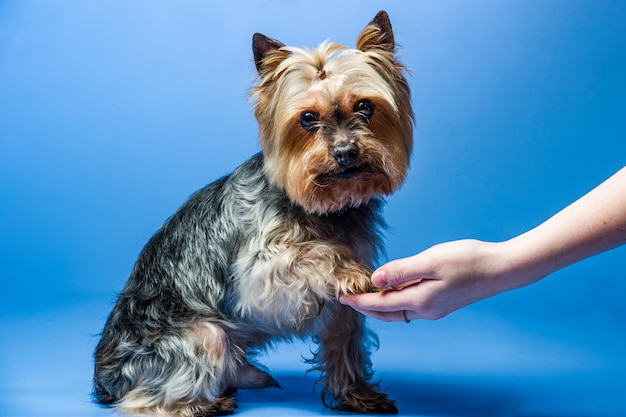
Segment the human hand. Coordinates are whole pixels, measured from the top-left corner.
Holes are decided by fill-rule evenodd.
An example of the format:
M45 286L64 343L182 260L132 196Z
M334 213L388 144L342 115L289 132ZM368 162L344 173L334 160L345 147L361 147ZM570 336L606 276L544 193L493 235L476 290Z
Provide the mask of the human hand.
M340 302L347 305L364 314L385 321L399 321L415 319L439 319L458 309L477 301L514 287L506 278L506 257L502 256L500 244L473 240L459 240L436 245L414 256L389 262L375 271L372 276L372 281L375 286L388 289L380 292L341 296Z

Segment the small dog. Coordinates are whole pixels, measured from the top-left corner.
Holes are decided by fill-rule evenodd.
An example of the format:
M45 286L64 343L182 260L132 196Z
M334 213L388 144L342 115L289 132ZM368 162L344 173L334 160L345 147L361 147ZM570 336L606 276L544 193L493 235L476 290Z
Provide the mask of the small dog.
M194 193L146 244L106 323L95 353L94 398L100 403L114 407L119 413L190 417L232 414L236 404L233 394L236 389L279 386L271 376L251 363L254 354L276 341L310 337L319 346L308 363L319 373L323 405L339 410L374 413L398 413L395 404L371 381L373 373L369 353L377 343L376 336L366 329L363 316L338 302L338 295L374 291L370 281L371 269L382 248L382 198L398 189L405 180L412 146L413 116L404 68L396 58L393 31L387 14L381 10L360 34L354 50L328 41L311 50L290 47L258 33L253 36L253 54L259 78L252 91L262 150L227 176Z

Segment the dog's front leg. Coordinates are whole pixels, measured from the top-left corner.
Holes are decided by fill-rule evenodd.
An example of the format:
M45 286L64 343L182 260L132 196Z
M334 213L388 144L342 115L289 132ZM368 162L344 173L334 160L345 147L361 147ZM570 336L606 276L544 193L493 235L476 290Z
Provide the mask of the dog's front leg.
M389 399L387 395L379 391L376 384L371 383L373 372L371 368L370 354L372 349L377 347L378 341L375 335L366 329L363 316L350 308L334 302L326 308L323 317L319 318L320 327L315 338L319 345L314 357L308 362L313 364L313 370L321 371L322 375L319 382L322 386L321 394L323 403L327 406L338 410L365 413L374 413L397 414L395 402Z
M340 294L361 293L375 290L370 279L371 270L367 266L352 259L350 250L344 246L320 241L298 242L269 242L263 241L261 245L252 240L248 246L241 250L233 267L233 276L237 279L238 295L236 310L243 316L261 317L283 329L286 323L293 323L298 329L304 320L319 314L320 303L330 300L337 300Z
M371 282L371 269L363 263L356 261L351 250L345 246L333 243L318 241L313 241L298 245L298 255L293 261L293 269L300 271L304 277L317 277L309 280L318 282L320 287L323 286L327 295L336 298L343 294L356 294L375 291L376 287Z

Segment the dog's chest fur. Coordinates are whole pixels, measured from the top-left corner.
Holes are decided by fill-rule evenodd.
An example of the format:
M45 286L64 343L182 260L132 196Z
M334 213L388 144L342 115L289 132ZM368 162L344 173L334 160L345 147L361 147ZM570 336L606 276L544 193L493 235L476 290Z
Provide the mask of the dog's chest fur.
M215 236L223 235L224 242L231 241L230 245L207 245L206 257L229 260L223 263L224 291L220 301L220 309L235 321L257 327L265 333L276 334L304 330L306 320L319 316L323 304L334 299L336 275L325 265L332 265L339 260L337 249L349 254L351 258L370 267L381 251L380 230L384 225L380 215L381 201L374 198L369 204L342 213L319 216L308 214L290 202L284 193L268 183L263 170L263 156L258 154L242 165L229 176L197 193L192 199L220 200L204 203L212 206L219 205L219 218L205 218L207 233ZM332 262L319 262L320 257L335 257Z

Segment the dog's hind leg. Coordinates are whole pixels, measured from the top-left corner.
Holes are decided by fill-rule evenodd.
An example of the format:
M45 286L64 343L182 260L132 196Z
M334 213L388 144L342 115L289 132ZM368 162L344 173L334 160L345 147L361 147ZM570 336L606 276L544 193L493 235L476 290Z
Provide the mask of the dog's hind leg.
M122 372L136 381L132 389L127 392L115 406L117 410L125 414L158 415L178 417L192 417L231 414L236 406L235 400L228 392L228 381L232 380L243 359L242 353L230 343L226 333L220 325L206 321L201 321L194 324L181 333L161 336L153 344L143 355L136 355L125 362Z

